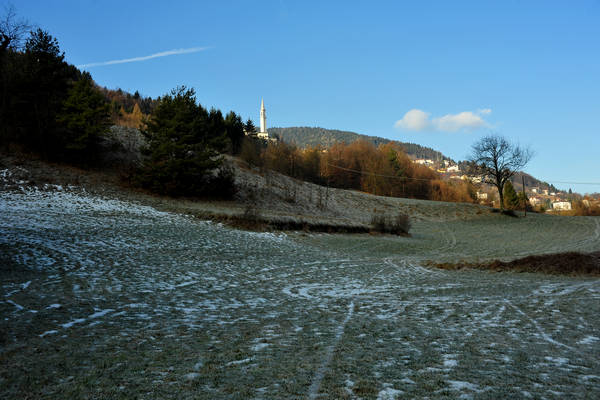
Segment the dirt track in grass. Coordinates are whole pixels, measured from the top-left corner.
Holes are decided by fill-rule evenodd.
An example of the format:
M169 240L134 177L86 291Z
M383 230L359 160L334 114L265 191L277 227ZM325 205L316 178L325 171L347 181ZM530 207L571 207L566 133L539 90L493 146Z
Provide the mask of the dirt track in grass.
M600 250L600 222L593 218L534 215L517 219L469 210L469 206L407 200L404 205L416 209L411 237L361 234L289 233L262 233L241 231L191 216L160 211L138 201L93 195L80 189L54 186L41 190L30 187L0 193L0 398L266 398L492 398L597 398L600 394L600 322L596 316L600 299L600 279L472 270L450 271L422 267L427 262L477 262L567 251L593 252Z

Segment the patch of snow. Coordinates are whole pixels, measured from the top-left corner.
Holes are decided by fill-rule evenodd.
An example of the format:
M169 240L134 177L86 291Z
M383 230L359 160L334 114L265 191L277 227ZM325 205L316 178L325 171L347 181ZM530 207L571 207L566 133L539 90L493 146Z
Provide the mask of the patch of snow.
M76 324L85 322L85 318L80 318L67 323L60 325L64 328L69 328Z
M56 309L61 308L61 305L57 303L53 304L52 304L46 307L46 309Z
M189 381L196 380L196 379L200 378L201 375L198 373L193 372L185 375L184 378Z
M29 282L26 282L21 285L21 289L24 290L31 284L31 281L27 281Z
M447 382L451 385L451 390L461 391L462 390L467 390L478 391L478 389L477 385L464 381L456 381L450 380Z
M45 331L45 332L39 335L39 337L43 337L47 335L58 333L58 331L56 330L48 330L50 331Z
M452 359L446 359L448 360L444 360L443 365L446 367L451 367L449 368L455 367L459 364L458 363L456 360Z
M383 385L384 389L379 392L378 395L377 399L380 400L393 400L404 393L403 391L399 390L393 388L391 384L385 383Z
M589 335L576 343L581 344L592 344L598 341L600 341L600 338L593 336Z
M547 356L544 358L548 361L554 362L554 363L558 365L562 365L568 363L568 359L560 357L553 357Z
M113 309L106 309L94 313L89 316L88 318L92 319L96 318L101 317L111 312L116 311Z
M14 306L20 311L24 309L24 307L18 304L11 300L6 300L6 302L13 305Z
M248 358L241 360L232 361L225 364L225 366L239 365L240 364L247 363L253 360L254 358L255 357L252 357Z
M267 343L259 343L255 345L250 348L255 352L259 351L269 346L271 344Z
M198 282L199 281L189 281L187 282L182 283L174 286L176 287L174 288L178 288L187 286L192 285Z

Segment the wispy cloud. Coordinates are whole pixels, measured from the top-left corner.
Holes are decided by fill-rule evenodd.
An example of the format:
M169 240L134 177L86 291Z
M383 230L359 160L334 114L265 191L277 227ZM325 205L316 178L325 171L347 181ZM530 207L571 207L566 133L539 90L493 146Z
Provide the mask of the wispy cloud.
M476 112L466 111L455 114L448 114L441 117L430 118L430 113L417 109L409 110L400 120L396 121L394 126L400 129L416 131L424 131L431 130L447 132L454 132L489 127L489 123L484 120L482 116L491 114L491 109L481 109Z
M144 61L156 58L165 57L173 55L185 54L194 53L206 50L211 47L192 47L194 48L179 49L175 49L161 52L145 56L129 58L124 59L90 63L85 64L77 65L78 68L88 68L93 67L110 65Z

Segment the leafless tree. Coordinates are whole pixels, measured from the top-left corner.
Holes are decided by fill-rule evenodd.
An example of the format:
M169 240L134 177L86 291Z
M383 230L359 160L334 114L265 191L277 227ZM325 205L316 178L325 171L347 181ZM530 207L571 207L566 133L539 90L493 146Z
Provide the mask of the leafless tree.
M518 171L522 169L530 161L534 154L530 148L511 143L508 139L499 135L493 134L484 137L472 145L472 151L469 161L474 168L474 172L482 176L484 182L495 186L498 190L500 202L500 208L504 210L504 204L503 191L505 183Z
M25 36L32 27L23 19L18 19L14 6L9 5L4 7L4 15L0 17L0 53L10 48L18 50L23 46Z

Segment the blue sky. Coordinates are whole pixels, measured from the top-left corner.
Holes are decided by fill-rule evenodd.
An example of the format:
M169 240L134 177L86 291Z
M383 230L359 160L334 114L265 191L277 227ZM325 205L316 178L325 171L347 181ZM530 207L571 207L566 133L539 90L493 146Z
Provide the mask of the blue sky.
M55 35L69 62L78 65L130 60L125 62L85 67L100 85L157 97L182 84L195 88L201 104L234 111L258 123L260 99L264 96L269 126L315 126L352 131L430 146L457 160L467 158L471 144L489 132L499 133L516 142L531 146L537 154L525 170L538 178L551 182L600 182L600 0L576 1L223 1L51 1L23 0L12 2L19 15ZM560 188L583 192L600 192L600 185L555 184Z

